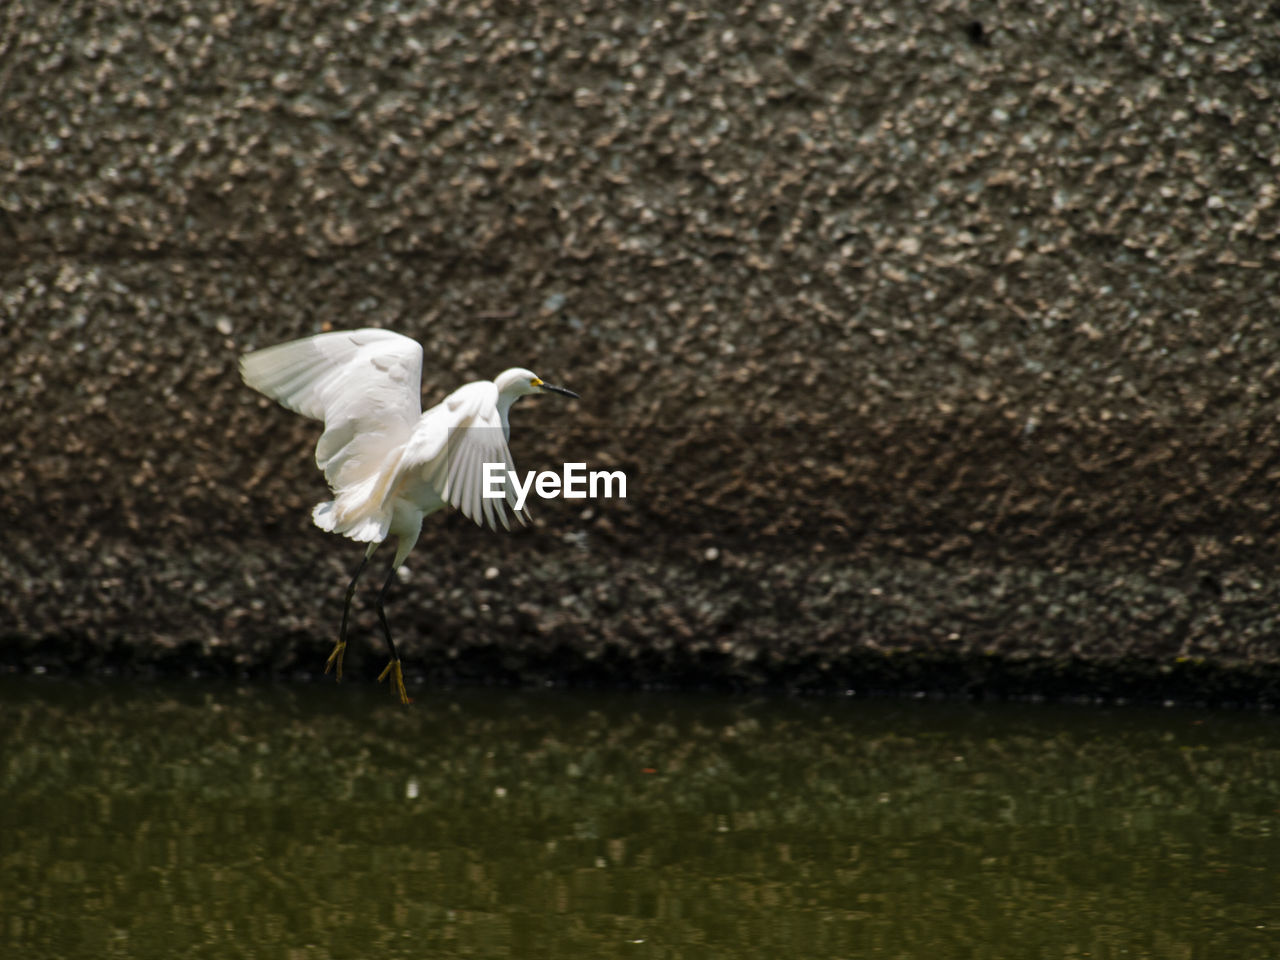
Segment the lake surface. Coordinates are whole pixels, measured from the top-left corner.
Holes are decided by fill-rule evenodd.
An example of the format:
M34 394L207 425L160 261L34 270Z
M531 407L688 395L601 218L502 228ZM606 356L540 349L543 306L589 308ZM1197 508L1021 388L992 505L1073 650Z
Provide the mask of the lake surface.
M1280 957L1280 717L1170 709L937 704L925 702L445 690L398 708L384 689L355 683L293 686L82 682L7 678L0 688L0 956L19 958L325 957L734 958Z

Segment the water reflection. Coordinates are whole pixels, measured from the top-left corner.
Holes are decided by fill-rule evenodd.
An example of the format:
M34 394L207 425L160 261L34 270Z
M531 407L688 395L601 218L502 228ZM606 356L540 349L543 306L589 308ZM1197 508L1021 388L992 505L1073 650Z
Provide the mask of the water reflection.
M14 680L2 683L0 952L7 956L514 956L529 957L1084 956L1269 956L1280 938L1273 865L1280 862L1280 728L1274 717L1164 711L989 707L903 703L471 692L428 695L407 711L356 685L297 688L79 684Z

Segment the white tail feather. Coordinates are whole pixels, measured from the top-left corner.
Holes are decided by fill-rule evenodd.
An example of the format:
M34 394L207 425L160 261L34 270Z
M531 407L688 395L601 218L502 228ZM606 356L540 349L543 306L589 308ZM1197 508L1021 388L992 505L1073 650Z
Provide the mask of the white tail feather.
M358 517L343 521L337 501L326 501L315 506L312 513L315 524L324 531L338 533L358 542L381 542L387 538L391 517L390 510L378 516Z

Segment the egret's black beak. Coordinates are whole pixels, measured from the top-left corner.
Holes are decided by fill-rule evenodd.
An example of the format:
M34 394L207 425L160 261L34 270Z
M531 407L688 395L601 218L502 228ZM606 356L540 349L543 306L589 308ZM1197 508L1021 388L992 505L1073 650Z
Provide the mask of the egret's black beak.
M575 399L581 399L578 394L566 388L550 384L543 381L537 381L534 385L543 391L557 393Z

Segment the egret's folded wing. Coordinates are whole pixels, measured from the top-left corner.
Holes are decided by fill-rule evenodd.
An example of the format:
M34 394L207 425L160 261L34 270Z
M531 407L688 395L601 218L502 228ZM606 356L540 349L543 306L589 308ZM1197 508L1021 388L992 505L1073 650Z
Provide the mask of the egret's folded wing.
M399 472L411 469L420 471L420 476L434 487L440 497L479 525L510 528L508 508L522 524L528 522L528 511L516 510L516 492L506 476L514 467L496 406L497 392L492 383L482 381L464 386L424 417L422 426L409 446ZM503 498L487 498L483 496L486 483L485 463L501 464Z
M263 349L244 356L239 364L244 382L294 412L323 421L326 428L316 447L316 460L334 491L365 481L388 464L409 437L419 417L422 349L415 340L390 331L372 328L323 334Z

